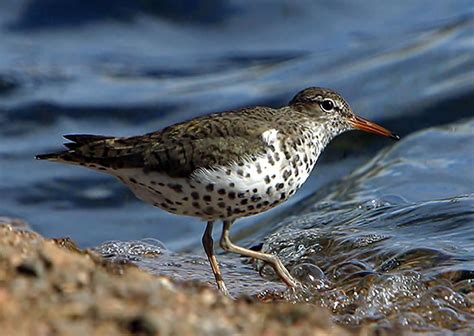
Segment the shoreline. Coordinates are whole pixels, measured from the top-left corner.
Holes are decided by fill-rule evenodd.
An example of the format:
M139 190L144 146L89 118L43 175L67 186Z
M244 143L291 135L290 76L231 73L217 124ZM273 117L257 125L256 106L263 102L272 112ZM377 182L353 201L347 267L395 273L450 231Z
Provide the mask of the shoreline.
M70 238L54 239L45 238L13 220L10 224L0 222L0 327L4 335L164 335L172 334L193 335L348 335L353 333L333 323L328 312L319 307L302 303L296 304L274 301L263 303L254 298L239 298L235 300L225 297L209 286L194 281L177 282L167 277L152 275L131 264L116 263L104 259L92 251L79 249ZM367 335L367 330L359 332Z

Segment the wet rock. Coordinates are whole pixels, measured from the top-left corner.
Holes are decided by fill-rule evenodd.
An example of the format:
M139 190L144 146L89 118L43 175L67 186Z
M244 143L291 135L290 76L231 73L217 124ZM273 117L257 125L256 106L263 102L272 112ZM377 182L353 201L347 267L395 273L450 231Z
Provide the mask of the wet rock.
M140 335L235 335L260 335L342 335L350 333L335 325L324 310L314 305L285 303L270 300L267 304L260 303L256 298L231 300L211 288L196 282L178 283L167 277L153 275L139 269L131 264L107 261L92 251L79 249L70 239L46 239L31 231L21 230L6 224L0 226L0 325L3 335Z

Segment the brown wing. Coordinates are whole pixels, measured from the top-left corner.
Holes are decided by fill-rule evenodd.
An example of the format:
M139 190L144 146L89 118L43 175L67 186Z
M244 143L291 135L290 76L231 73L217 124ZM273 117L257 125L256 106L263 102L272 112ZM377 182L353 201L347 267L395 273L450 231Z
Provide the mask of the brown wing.
M230 137L220 137L200 139L186 139L182 141L174 143L159 143L154 145L145 152L145 168L150 171L159 171L164 172L173 177L186 177L190 175L198 168L208 168L218 165L224 165L233 162L240 162L248 155L257 154L264 151L266 144L258 137L253 138L245 137L232 136Z
M216 114L203 117L169 127L158 133L147 135L156 140L145 152L144 160L146 169L165 172L171 176L180 177L187 177L197 168L207 168L217 165L224 165L230 162L239 162L247 155L253 155L263 152L267 146L261 135L268 128L267 119L268 115L262 114L262 110L269 111L265 108L255 108L238 111Z

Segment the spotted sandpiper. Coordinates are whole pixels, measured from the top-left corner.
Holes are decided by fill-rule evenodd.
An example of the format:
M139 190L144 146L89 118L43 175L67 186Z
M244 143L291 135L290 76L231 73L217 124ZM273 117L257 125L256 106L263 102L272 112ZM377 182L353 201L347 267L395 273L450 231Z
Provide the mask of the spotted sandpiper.
M292 288L299 283L293 278L277 256L247 249L236 245L229 239L229 229L236 219L264 212L284 202L296 192L309 176L321 152L334 137L346 131L356 129L398 139L399 137L383 127L355 115L340 94L325 88L311 87L301 91L285 106L280 108L256 107L211 114L173 125L162 130L139 136L121 137L90 135L65 135L70 142L65 144L68 150L57 153L38 155L37 158L84 166L113 175L128 186L140 199L172 213L197 217L208 222L202 241L219 289L228 294L213 248L212 229L215 221L222 220L223 224L220 246L227 251L262 260L272 266L282 281Z

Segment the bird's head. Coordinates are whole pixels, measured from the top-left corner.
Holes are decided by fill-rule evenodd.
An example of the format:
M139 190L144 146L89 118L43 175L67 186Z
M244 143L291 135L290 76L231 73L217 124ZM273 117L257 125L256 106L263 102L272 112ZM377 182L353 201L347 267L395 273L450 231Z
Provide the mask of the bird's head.
M383 127L375 123L360 117L355 114L349 105L340 94L329 89L316 87L312 87L300 91L291 101L289 105L296 108L301 111L306 113L312 118L322 121L326 121L335 127L339 127L344 130L356 129L392 138L398 140L400 137Z

